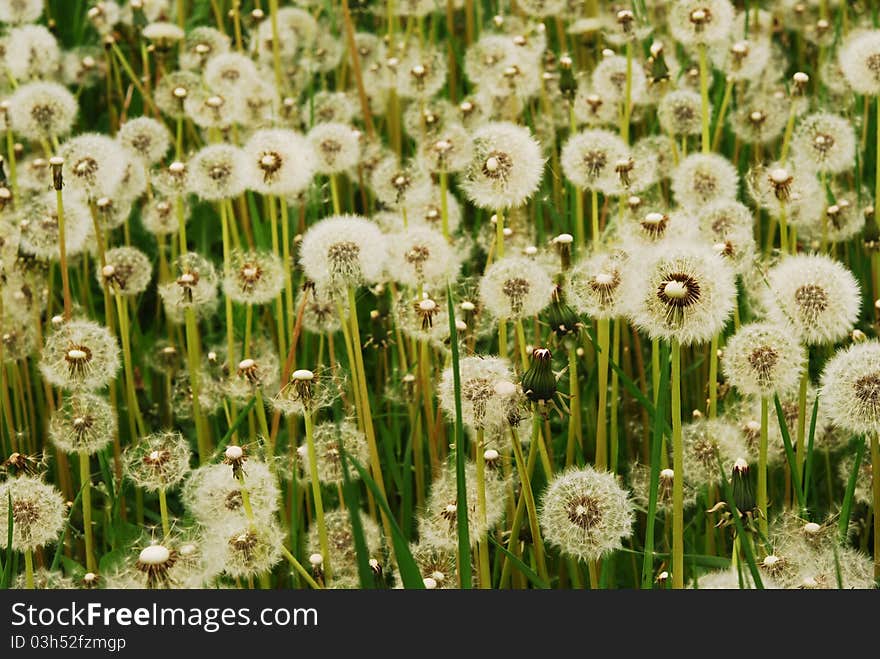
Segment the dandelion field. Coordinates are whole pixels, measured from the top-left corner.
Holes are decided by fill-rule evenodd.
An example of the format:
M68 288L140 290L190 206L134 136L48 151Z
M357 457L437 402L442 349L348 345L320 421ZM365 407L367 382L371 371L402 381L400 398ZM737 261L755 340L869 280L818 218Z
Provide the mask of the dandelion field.
M877 3L828 0L515 0L118 0L0 0L0 155L0 588L139 589L871 589L880 577L880 300L880 232L873 204L880 193L880 24Z

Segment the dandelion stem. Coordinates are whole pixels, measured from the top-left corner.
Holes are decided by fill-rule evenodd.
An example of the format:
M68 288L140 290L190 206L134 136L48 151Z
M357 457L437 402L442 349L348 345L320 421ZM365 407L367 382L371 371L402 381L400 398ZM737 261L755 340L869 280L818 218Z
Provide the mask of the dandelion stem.
M483 428L478 428L476 433L475 452L477 501L477 512L480 528L485 529L488 525L486 509L485 470L485 461L483 457L484 433ZM491 579L488 546L488 542L484 531L477 539L479 560L480 589L491 589L492 584Z
M681 421L681 366L680 343L674 337L671 341L671 359L672 363L671 388L671 402L673 457L673 552L673 563L672 568L673 588L680 589L684 587L684 573L683 514L683 445Z
M593 249L598 250L599 249L600 237L598 199L598 191L594 187L591 191L591 211L592 235Z
M170 534L170 526L166 492L165 488L160 488L158 493L160 509L160 513L163 533L163 538L168 538Z
M200 398L200 374L199 370L200 354L196 321L194 309L189 305L185 310L185 317L187 348L187 357L193 412L193 418L197 436L197 443L199 454L199 463L204 464L208 461L210 449L203 425Z
M309 574L301 564L283 544L281 547L281 552L294 568L312 589L318 590L322 588Z
M537 510L530 478L529 470L523 456L519 437L515 430L511 427L510 432L516 464L521 483L521 495L524 499L529 521L530 530L535 552L535 559L539 575L545 582L550 583L545 558L545 551L537 515ZM533 434L532 443L539 439L534 435L540 435L540 418L536 413L533 420Z
M362 346L357 315L357 302L354 287L349 287L348 295L351 331L352 351L354 358L353 368L362 408L361 413L363 420L365 433L370 451L371 469L373 477L382 496L387 498L379 454L373 424L363 359ZM390 523L383 510L381 514L387 537L392 537Z
M66 233L63 198L62 189L56 189L58 228L59 265L61 273L63 296L63 316L65 321L71 320L72 307L67 258L66 245Z
M710 420L717 417L718 363L718 355L719 335L717 332L711 339L709 351L709 380L708 384L709 398L709 404L708 411Z
M701 141L703 153L709 153L711 149L709 125L709 83L708 79L709 75L706 48L706 43L700 43L698 47L699 67L699 74L701 101Z
M716 121L715 128L712 140L712 151L719 149L721 138L723 131L726 114L730 101L734 85L734 81L729 77L726 82L721 104Z
M332 577L330 552L328 536L324 516L324 511L320 483L318 473L318 458L314 438L314 422L310 410L306 408L302 411L305 427L307 448L309 459L309 472L312 490L315 515L323 561L323 567L325 578L325 582L329 583Z
M92 522L91 481L89 462L89 454L85 451L79 451L79 460L82 509L85 545L86 563L87 570L94 572L96 569L96 563L94 555L94 546Z
M34 590L34 576L33 557L30 549L24 549L25 569L25 589L30 590Z
M596 445L594 462L597 470L605 471L608 465L607 444L607 397L609 366L610 340L610 318L598 318L596 322L596 327L598 347L598 402L596 428Z
M767 514L768 504L768 491L767 487L768 483L767 465L768 455L768 416L769 402L766 397L761 397L761 404L760 434L759 447L758 470L757 497L757 502L760 513L760 518L759 522L761 531L766 537L768 530Z

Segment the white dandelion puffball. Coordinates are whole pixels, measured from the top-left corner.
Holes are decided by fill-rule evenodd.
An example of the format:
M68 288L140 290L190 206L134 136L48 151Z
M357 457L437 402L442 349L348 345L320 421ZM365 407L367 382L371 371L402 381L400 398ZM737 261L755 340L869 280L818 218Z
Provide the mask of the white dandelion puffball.
M880 342L874 340L856 344L837 352L827 363L821 377L820 404L824 406L834 425L853 433L867 434L880 432Z
M627 492L619 486L614 474L596 471L588 466L582 469L571 468L556 476L551 482L541 498L539 520L547 542L558 547L563 554L587 561L595 560L622 546L621 540L630 536L634 517L633 508Z
M626 297L632 322L653 337L667 340L676 339L683 345L708 341L724 327L732 311L736 296L735 275L728 263L711 247L693 246L657 249L631 257L633 268L632 275L626 279L627 289Z
M517 256L509 256L495 262L488 267L480 283L480 297L488 311L499 319L515 319L538 315L550 302L554 287L551 277L541 264L529 258Z
M848 83L856 93L867 95L880 95L880 30L863 30L852 32L838 52L840 68Z
M490 122L477 129L473 135L473 157L460 182L462 188L471 201L479 207L494 210L522 206L538 189L543 174L544 160L540 147L527 128L508 122Z
M339 215L326 218L311 226L304 235L300 249L300 261L307 277L322 287L326 286L331 289L346 288L379 281L384 273L387 246L385 236L374 222L358 215Z
M764 322L756 322L741 327L730 339L724 349L724 355L722 363L724 373L731 385L744 394L768 397L776 393L783 394L797 387L804 367L804 351L797 340L786 327Z
M786 258L769 270L767 277L769 285L761 294L768 319L778 324L790 324L806 345L821 345L835 342L844 338L852 328L858 317L861 301L859 284L850 270L828 256L800 254Z

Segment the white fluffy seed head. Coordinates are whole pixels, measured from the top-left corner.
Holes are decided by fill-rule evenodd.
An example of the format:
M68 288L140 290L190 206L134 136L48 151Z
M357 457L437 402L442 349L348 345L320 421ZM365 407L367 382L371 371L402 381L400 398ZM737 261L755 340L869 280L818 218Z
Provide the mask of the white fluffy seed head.
M858 317L861 304L859 285L850 270L830 257L823 255L800 254L784 259L770 270L767 277L769 285L762 293L762 300L769 320L781 326L790 325L800 340L808 345L823 345L843 339L850 331Z

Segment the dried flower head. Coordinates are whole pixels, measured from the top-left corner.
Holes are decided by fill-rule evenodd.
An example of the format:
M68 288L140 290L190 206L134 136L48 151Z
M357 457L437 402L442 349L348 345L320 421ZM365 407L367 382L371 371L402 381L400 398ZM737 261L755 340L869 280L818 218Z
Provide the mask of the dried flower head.
M588 466L582 469L571 468L555 476L548 486L541 498L539 518L546 542L559 548L564 555L584 560L595 560L621 546L621 540L630 536L634 516L633 507L627 492L619 486L613 474L596 471Z
M365 435L351 421L343 421L339 423L327 422L317 424L314 429L314 439L317 458L317 468L318 478L321 483L334 485L343 483L342 450L344 450L347 456L363 465L367 464L369 457L369 448ZM297 456L300 462L304 481L309 482L311 477L308 449L303 443L297 450ZM358 479L358 472L351 467L349 462L348 472L351 479Z
M307 188L311 183L316 164L313 151L304 137L293 130L281 129L264 129L254 133L244 147L245 164L247 172L248 187L263 194L290 195L296 194Z
M731 313L736 295L735 278L732 270L722 257L710 248L695 245L653 251L643 255L633 255L630 262L639 265L627 280L626 298L630 304L629 313L634 324L647 332L652 338L677 339L682 345L707 341L722 329Z
M182 322L185 309L192 308L200 316L210 315L214 310L217 299L217 275L214 267L211 263L195 252L187 252L179 256L172 265L172 271L176 276L175 280L159 285L158 292L163 302L166 314L176 322Z
M186 477L190 470L189 464L191 456L189 444L186 438L178 432L167 431L152 434L142 438L125 450L123 457L123 465L125 473L136 485L148 491L162 490L175 486Z
M549 274L540 263L526 257L510 256L494 262L486 270L480 284L480 298L487 310L499 319L517 319L537 315L550 303L554 288L553 282Z
M626 269L627 260L624 254L619 252L598 252L574 265L568 273L568 280L565 288L567 300L578 312L594 318L614 318L620 316L624 311L622 294L623 290L622 284Z
M360 134L355 129L348 125L334 122L327 122L315 125L308 133L307 139L310 144L316 159L315 172L329 175L343 172L355 166L360 158L361 148Z
M223 282L224 293L235 302L253 305L267 304L279 295L284 285L284 272L282 260L270 251L248 251L234 250L230 256L229 271L225 274Z
M728 381L743 394L767 397L788 392L797 386L804 367L804 352L797 340L790 333L787 328L765 322L755 322L741 327L730 339L724 349L723 370Z
M68 453L82 453L93 454L99 452L111 442L117 431L117 420L114 410L105 398L87 392L78 392L66 397L63 404L51 417L48 431L49 437L55 446Z
M682 160L673 173L671 182L673 194L680 205L690 209L696 209L715 201L736 199L739 177L736 169L725 157L715 154L693 154Z
M507 397L506 388L513 383L513 375L510 364L505 360L493 357L467 357L460 360L460 401L463 423L474 428L486 428L499 425L505 421L506 415L503 402ZM454 386L453 369L449 367L443 371L438 387L437 394L440 406L450 418L455 418L456 410L456 395Z
M483 125L473 133L473 155L461 181L461 187L474 204L480 207L495 210L521 206L531 197L538 188L543 173L544 161L540 146L527 129L508 122L491 122Z
M352 215L339 215L326 218L312 225L304 235L300 249L300 261L306 276L320 287L332 290L343 289L379 281L383 274L386 258L386 239L377 225L363 217Z
M117 295L128 297L136 296L144 292L149 284L152 276L150 259L138 248L122 246L105 251L105 265L95 272L100 286L107 285L110 291Z
M849 84L856 93L872 96L880 95L880 30L854 30L846 39L838 52L840 68Z
M160 162L168 151L171 143L171 136L165 124L155 119L141 116L125 122L120 128L117 137L120 143L134 154L146 165L152 165Z
M62 145L58 155L64 159L63 170L63 179L66 186L73 190L93 199L112 196L122 180L125 171L126 155L120 144L106 135L95 133L85 133L71 139Z
M434 546L454 551L457 546L458 495L455 462L446 464L432 482L430 492L423 511L418 520L419 536L423 542L428 542ZM469 539L473 546L501 521L504 514L505 492L506 484L497 471L487 471L485 481L486 497L486 515L484 520L478 513L477 503L476 465L468 460L465 464L465 475Z
M429 288L445 286L446 282L455 279L460 266L458 254L438 230L422 225L414 225L389 236L388 260L386 266L390 278L402 284L414 287L426 284Z
M839 173L852 169L855 158L856 144L855 132L851 123L847 119L830 113L820 112L809 115L801 120L791 142L792 158L817 172Z
M115 377L120 365L119 347L115 338L107 328L89 320L73 320L64 323L47 337L40 361L40 368L44 378L52 385L69 390L80 390L91 391L102 388L111 382Z
M8 523L11 501L12 530L11 548L16 551L30 551L53 543L58 537L64 525L66 506L60 491L54 486L46 483L37 477L23 475L0 482L0 509L4 510L0 518L0 547L7 549L9 530Z
M244 153L240 148L226 144L216 144L204 147L196 153L190 161L188 168L189 172L189 184L192 192L203 199L214 201L233 198L244 191L247 182L244 163L245 159Z
M876 341L867 341L852 345L836 353L826 364L821 379L821 402L835 425L853 433L868 434L880 431L880 344Z
M560 158L563 171L568 179L580 188L590 190L595 189L607 193L612 191L618 187L618 175L616 168L620 162L630 158L629 150L621 138L607 130L595 129L580 132L570 137L563 147Z
M790 324L802 342L808 345L819 345L832 343L845 337L857 319L861 303L860 287L852 273L840 263L825 255L798 254L784 259L767 273L768 286L762 293L768 319L778 324Z
M255 523L262 525L268 524L279 508L280 492L276 477L266 463L259 460L249 459L242 470L243 489L240 481L227 464L206 465L192 471L182 486L182 499L187 509L200 524L210 527L232 523L245 524L248 520L244 499L245 490Z
M72 128L78 112L78 106L75 97L63 86L57 83L40 81L21 85L9 99L9 121L13 130L19 135L28 139L35 140L58 138L66 136Z

